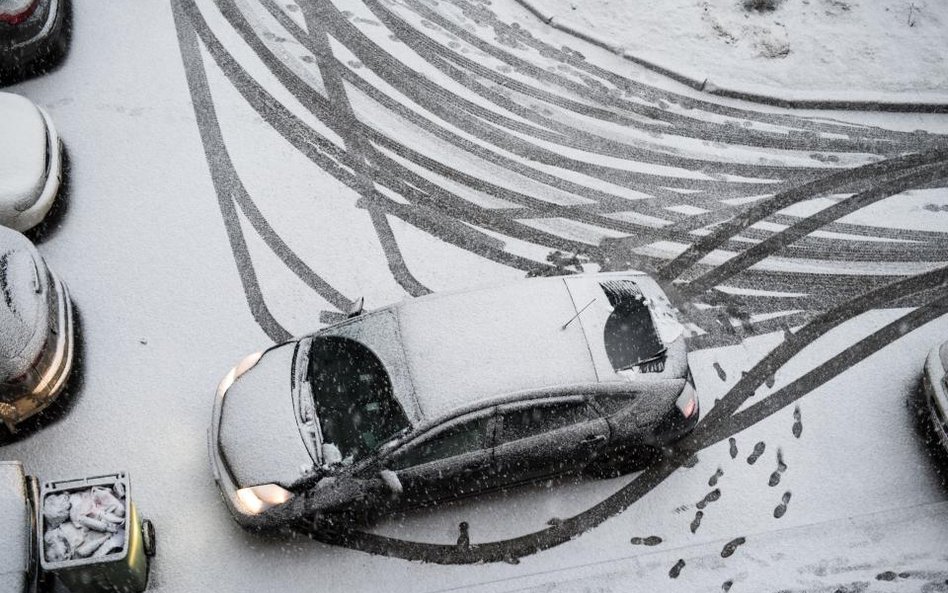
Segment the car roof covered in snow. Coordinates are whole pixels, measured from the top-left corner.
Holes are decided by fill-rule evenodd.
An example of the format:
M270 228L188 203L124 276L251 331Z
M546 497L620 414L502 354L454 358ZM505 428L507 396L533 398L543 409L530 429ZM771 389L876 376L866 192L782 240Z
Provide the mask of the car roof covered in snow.
M46 176L46 154L48 141L45 121L36 106L27 98L14 94L0 92L0 135L4 140L0 145L0 205L11 206L22 204L31 205L42 189Z
M398 313L400 334L413 387L415 403L424 419L431 420L451 415L460 409L518 392L599 382L602 371L598 372L580 320L574 318L585 303L576 303L564 277L529 279L491 288L452 293L440 293L404 301L394 307ZM586 284L598 289L598 282L613 275L582 275L568 278L568 282Z
M43 289L46 285L45 275L40 271L44 265L32 243L22 233L0 226L0 382L19 376L27 371L43 350L49 323L49 313Z

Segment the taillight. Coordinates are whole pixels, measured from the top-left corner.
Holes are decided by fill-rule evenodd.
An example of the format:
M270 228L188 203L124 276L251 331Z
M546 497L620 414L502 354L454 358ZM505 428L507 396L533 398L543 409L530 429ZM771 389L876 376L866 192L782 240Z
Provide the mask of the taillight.
M685 418L689 418L694 414L697 409L697 402L696 391L690 382L686 382L685 386L676 401L676 405L679 409Z
M683 415L687 418L690 418L694 412L697 406L696 400L693 398L687 402L682 410Z
M30 17L38 6L39 0L7 0L5 1L0 1L0 21L12 25L17 25L26 20Z

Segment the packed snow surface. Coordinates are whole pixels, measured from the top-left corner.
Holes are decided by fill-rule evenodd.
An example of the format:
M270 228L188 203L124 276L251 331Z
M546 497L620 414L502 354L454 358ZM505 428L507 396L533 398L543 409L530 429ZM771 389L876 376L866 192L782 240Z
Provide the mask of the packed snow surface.
M642 58L697 79L707 78L714 84L753 92L824 91L831 93L908 93L912 96L948 92L948 51L948 3L929 0L890 0L868 1L844 0L670 0L658 3L640 0L532 0L532 4L561 23L574 26ZM776 6L772 10L754 6Z

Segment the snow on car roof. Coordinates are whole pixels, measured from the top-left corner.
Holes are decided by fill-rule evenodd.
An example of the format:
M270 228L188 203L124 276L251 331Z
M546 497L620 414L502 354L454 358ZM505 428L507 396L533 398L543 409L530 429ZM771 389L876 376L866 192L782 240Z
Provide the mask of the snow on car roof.
M46 125L41 114L31 101L18 95L0 92L0 138L5 139L0 144L0 201L10 207L24 200L37 197L46 179L46 164L47 138Z
M39 255L26 237L15 231L0 226L0 381L19 376L26 372L43 349L48 321L48 312L42 297L37 291L43 280L40 276L35 262Z
M499 287L459 293L443 293L405 301L397 306L400 332L418 406L427 420L445 416L471 404L518 391L572 384L596 383L597 377L581 325L575 321L563 327L577 312L562 277L525 280Z

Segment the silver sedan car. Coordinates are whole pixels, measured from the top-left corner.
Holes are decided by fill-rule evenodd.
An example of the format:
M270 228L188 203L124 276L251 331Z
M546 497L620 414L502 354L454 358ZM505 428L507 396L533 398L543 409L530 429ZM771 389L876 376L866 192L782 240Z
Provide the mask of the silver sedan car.
M275 527L300 519L314 520L350 517L362 507L378 510L417 505L475 494L570 471L593 470L598 474L621 471L644 461L691 430L699 418L698 402L688 366L683 330L666 296L654 280L639 272L528 279L503 286L410 299L372 312L352 311L348 320L248 357L227 374L217 389L209 440L212 468L228 508L241 525L258 528Z
M0 226L0 419L12 433L16 425L46 408L62 391L72 367L74 350L73 309L66 286L53 274L31 242L19 232Z

